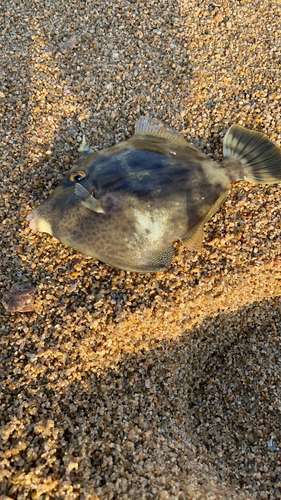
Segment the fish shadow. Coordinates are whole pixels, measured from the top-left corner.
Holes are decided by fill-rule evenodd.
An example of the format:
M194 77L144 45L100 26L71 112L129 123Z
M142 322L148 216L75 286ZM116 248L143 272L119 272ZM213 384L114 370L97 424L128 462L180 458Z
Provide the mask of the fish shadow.
M84 372L79 364L80 375L75 382L67 384L66 374L54 390L51 380L58 380L48 357L40 361L40 371L28 380L21 379L21 393L38 394L38 406L33 415L29 415L28 442L36 441L38 447L37 462L50 480L65 475L75 491L81 483L86 493L99 494L106 498L133 498L142 485L147 498L154 498L152 488L159 492L163 489L181 499L211 492L219 498L263 498L264 491L272 495L280 494L280 450L281 446L280 383L281 364L280 351L280 299L274 298L242 307L232 314L222 313L204 319L201 325L187 331L176 339L163 341L149 350L122 357L116 367L96 373L85 366ZM7 478L0 489L5 495L11 491L11 481ZM12 449L19 439L15 431L7 441ZM52 438L52 454L42 452ZM26 460L30 447L20 451L21 458ZM25 408L21 418L26 417L29 411ZM13 399L16 391L7 389ZM105 357L111 356L108 348ZM29 459L30 467L35 467Z

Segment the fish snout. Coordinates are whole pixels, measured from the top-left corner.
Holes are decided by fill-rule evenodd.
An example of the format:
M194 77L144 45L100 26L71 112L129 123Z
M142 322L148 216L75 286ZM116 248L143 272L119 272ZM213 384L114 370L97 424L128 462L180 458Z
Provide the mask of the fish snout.
M26 217L29 222L29 228L33 230L33 231L37 231L37 226L35 214L35 210L34 210L28 214L27 217Z
M44 232L53 235L53 233L51 225L48 221L40 216L39 215L36 210L33 210L32 212L27 215L27 220L29 220L29 228L33 230L34 231Z

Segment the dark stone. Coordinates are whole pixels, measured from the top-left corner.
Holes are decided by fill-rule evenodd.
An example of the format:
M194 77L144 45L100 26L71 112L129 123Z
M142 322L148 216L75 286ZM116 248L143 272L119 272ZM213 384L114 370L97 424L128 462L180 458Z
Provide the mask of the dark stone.
M3 293L2 302L5 309L9 312L30 312L34 310L35 302L35 296L36 288L28 283L18 283L14 284L10 290Z

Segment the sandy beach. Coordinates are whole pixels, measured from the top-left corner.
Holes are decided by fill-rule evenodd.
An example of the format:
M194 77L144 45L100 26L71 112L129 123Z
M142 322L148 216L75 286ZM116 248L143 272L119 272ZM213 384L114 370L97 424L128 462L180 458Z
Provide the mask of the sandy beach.
M33 1L4 0L0 8L0 239L0 344L1 397L0 402L0 500L186 500L273 500L281 498L281 319L281 272L280 219L281 185L254 185L243 181L233 185L228 199L206 227L202 250L192 253L180 242L175 243L176 254L167 273L141 274L122 271L75 252L47 234L31 232L25 216L48 197L78 157L83 134L94 152L131 137L137 119L145 115L161 120L178 131L213 160L222 160L222 139L233 122L264 133L281 148L281 0L232 1L158 0L99 0ZM15 286L29 285L35 301L33 312L11 312L5 304L7 293Z

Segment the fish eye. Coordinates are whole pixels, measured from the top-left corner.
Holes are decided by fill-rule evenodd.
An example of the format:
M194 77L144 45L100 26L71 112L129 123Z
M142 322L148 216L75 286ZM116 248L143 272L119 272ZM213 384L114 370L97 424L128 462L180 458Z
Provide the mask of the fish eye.
M73 182L78 182L82 180L86 175L85 172L81 171L77 171L73 172L70 176L70 180Z

